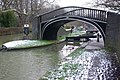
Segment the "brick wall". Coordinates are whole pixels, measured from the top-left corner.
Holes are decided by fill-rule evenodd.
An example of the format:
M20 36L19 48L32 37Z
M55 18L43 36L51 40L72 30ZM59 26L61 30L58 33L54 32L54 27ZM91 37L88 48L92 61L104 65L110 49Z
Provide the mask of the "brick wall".
M8 35L12 34L21 33L23 32L23 28L21 27L17 27L13 28L0 28L0 36L3 35Z
M108 15L107 25L106 30L106 37L105 46L112 49L113 51L117 52L117 54L120 60L120 15L116 13L113 13L109 12Z

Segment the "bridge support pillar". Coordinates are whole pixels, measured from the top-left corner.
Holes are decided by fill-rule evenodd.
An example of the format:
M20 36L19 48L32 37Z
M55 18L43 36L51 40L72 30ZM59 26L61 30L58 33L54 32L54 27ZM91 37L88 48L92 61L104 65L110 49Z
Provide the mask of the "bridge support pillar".
M38 17L34 18L34 20L32 22L32 39L38 39L36 40L41 39L41 28L40 17Z
M107 48L112 50L116 52L118 52L116 53L120 55L120 15L116 13L108 12L108 17L107 21L106 34L105 43L105 47L107 47Z

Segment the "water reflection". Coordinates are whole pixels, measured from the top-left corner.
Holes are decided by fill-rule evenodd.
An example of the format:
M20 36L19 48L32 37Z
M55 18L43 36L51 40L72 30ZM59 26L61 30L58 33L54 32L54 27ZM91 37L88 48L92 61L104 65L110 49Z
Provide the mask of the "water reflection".
M49 69L54 69L58 62L59 62L60 58L59 53L58 55L58 51L55 46L47 46L49 47L39 48L30 49L22 50L17 50L4 52L0 52L0 80L37 80L47 72L45 71L51 70Z
M75 50L80 47L80 45L72 44L74 43L70 44L66 43L63 43L59 44L59 46L62 45L64 46L60 49L58 50L60 50L59 53L62 58L64 58L74 51Z
M59 62L60 61L65 57L67 52L62 55L61 56L60 49L62 52L62 49L65 44L63 43L59 44L61 45L56 44L51 46L45 47L36 48L28 49L17 50L7 51L1 51L0 54L0 80L37 80L41 77L48 71L52 69L55 69L56 66ZM9 41L21 39L23 38L23 34L15 34L17 35L12 35L0 36L1 40L0 38L0 45L4 43Z
M13 34L15 35L10 35L0 36L0 45L1 45L6 42L10 41L15 40L23 39L23 34Z
M69 47L64 44L66 43L62 43L60 44L55 44L50 46L44 47L35 48L29 49L16 50L6 51L1 51L0 54L0 80L37 80L41 77L48 71L56 68L58 63L66 56L71 52L67 51L70 50L72 51L76 49L78 47L74 48L76 47L73 48L73 46L69 46ZM70 48L72 49L67 49Z

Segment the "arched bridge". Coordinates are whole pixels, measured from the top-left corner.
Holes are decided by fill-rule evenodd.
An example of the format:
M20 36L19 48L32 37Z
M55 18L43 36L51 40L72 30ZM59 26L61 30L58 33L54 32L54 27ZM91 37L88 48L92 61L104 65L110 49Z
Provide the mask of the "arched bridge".
M106 26L107 12L102 10L93 9L80 7L72 6L68 6L70 7L65 7L54 10L43 14L36 17L36 20L34 20L34 25L33 23L35 33L34 33L35 35L34 36L38 39L44 39L51 40L51 39L53 40L57 38L57 32L61 26L65 24L66 23L73 21L74 21L78 20L77 21L81 20L89 23L95 26L99 29L105 39L105 30ZM35 24L36 23L38 24Z
M65 7L61 8L45 13L34 18L32 26L32 30L33 38L36 39L40 39L53 40L57 38L57 33L60 27L69 22L74 21L83 21L91 24L98 28L102 34L105 41L105 45L107 45L109 47L113 47L114 49L118 49L119 52L120 50L120 49L117 48L120 47L120 44L118 44L118 42L120 43L119 39L120 39L120 36L117 34L120 34L120 30L119 28L120 24L119 20L120 22L120 15L116 13L104 11L105 10L100 10L88 8L72 6L68 6L70 7Z

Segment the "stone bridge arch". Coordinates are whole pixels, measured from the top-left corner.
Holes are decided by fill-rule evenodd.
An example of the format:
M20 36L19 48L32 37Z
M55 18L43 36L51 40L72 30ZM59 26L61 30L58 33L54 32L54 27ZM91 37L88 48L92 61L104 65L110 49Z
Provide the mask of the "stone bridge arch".
M100 31L102 35L104 40L105 40L105 33L106 23L104 22L94 21L90 19L85 18L76 16L61 16L61 17L53 19L48 22L43 26L42 33L42 39L47 40L56 40L57 38L57 33L60 27L69 22L74 21L82 21L90 24L94 26L95 27L97 27L99 31Z

